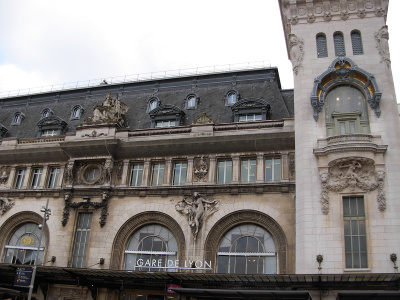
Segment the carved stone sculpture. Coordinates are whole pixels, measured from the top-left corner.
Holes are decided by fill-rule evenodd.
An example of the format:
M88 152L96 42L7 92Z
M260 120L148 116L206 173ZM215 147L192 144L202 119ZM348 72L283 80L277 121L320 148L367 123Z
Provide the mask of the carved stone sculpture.
M124 117L126 113L129 109L129 107L118 99L118 95L116 99L112 99L110 93L108 93L105 100L100 104L94 105L93 110L93 117L89 117L85 120L85 124L113 123L118 124L121 128L124 124Z
M205 157L201 156L200 158L195 158L194 161L194 171L195 179L197 179L199 181L203 181L205 180L208 173L208 161L203 158Z
M180 213L186 216L188 220L188 222L193 234L193 240L195 244L199 230L202 226L207 217L218 211L219 205L219 200L208 200L198 192L194 192L192 201L187 201L186 197L181 200L175 204L175 209Z
M4 166L0 168L0 184L5 185L7 183L9 176L11 168L9 167Z
M64 179L66 184L71 185L73 184L74 178L74 166L75 162L73 161L69 161L65 169L65 174Z
M11 200L13 199L8 198L4 198L0 197L0 215L2 215L12 208L15 204L15 202Z
M103 171L104 173L105 183L111 183L112 176L112 172L114 164L112 160L109 159L108 161L107 159L104 165Z
M329 192L334 192L338 193L347 189L353 193L357 188L367 193L376 190L377 190L377 195L378 209L383 212L386 208L386 199L384 189L384 184L385 172L382 170L375 171L375 163L372 159L357 157L351 157L334 160L329 165L329 172L324 172L320 174L321 186L321 209L324 215L329 213Z
M376 34L375 32L375 38L377 45L376 47L381 57L381 62L385 62L388 68L390 68L391 61L390 58L389 48L388 41L389 39L388 26L384 25Z
M302 66L302 62L304 57L304 41L300 38L298 37L294 34L289 34L289 49L290 59L292 63L293 70L297 76L299 70Z

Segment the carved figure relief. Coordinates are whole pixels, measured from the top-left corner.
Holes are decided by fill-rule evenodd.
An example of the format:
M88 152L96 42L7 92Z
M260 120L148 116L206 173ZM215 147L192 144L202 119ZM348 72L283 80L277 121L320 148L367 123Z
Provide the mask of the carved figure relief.
M74 161L70 161L66 166L65 170L64 179L65 184L70 185L72 185L74 181L74 167L75 163Z
M5 185L7 183L11 169L12 168L4 166L0 168L0 184Z
M100 185L106 183L106 177L109 176L110 170L113 167L109 164L107 167L105 162L99 163L101 162L80 162L77 167L77 175L75 180L77 185Z
M186 197L181 200L175 204L175 208L178 212L187 217L188 222L193 234L193 240L195 244L197 236L200 229L204 223L207 218L214 213L219 210L219 200L208 200L198 192L194 192L191 201L188 201Z
M388 26L384 25L376 34L375 32L375 38L377 45L376 47L381 57L381 61L379 62L385 62L388 68L390 68L391 61L390 58L389 48L388 41L389 39Z
M15 204L15 202L11 200L13 199L7 198L0 197L0 215L2 215L12 208Z
M293 70L297 76L299 70L302 66L302 62L304 57L304 41L300 38L299 38L294 34L289 34L289 51L290 57L292 64Z
M103 175L105 180L105 183L111 183L112 176L112 172L114 164L114 163L111 159L107 159L104 165L103 171Z
M321 173L320 176L322 190L321 195L321 209L324 215L329 213L329 192L341 192L347 189L348 191L353 192L358 189L366 193L377 190L377 195L378 209L383 212L386 208L386 199L384 189L384 184L385 172L382 170L375 171L375 163L372 159L357 157L350 157L335 160L329 163L329 171Z
M202 115L201 115L195 119L192 123L195 124L212 124L214 123L213 119L204 112L203 111Z
M208 160L202 156L199 158L195 158L194 161L194 170L195 180L200 181L205 181L206 179L207 173L208 175L209 164Z
M86 124L110 123L115 123L122 127L125 121L124 117L126 113L129 109L129 107L118 99L118 94L116 99L112 99L110 93L107 93L106 98L102 103L93 106L93 117L89 117L83 122Z

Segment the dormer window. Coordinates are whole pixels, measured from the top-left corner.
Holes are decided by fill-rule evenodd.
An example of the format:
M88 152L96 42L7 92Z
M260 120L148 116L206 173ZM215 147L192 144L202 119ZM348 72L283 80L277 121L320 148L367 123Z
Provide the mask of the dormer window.
M225 105L227 106L231 106L237 103L239 96L238 92L234 90L233 90L226 92L224 99L225 97Z
M48 108L44 108L46 109L42 110L41 115L41 119L47 118L48 117L52 115L53 113L54 112L50 109Z
M179 126L182 124L184 117L185 113L179 108L173 105L160 105L160 106L156 108L149 113L150 114L151 122L151 128L162 127L166 127Z
M20 112L16 112L13 117L11 125L20 125L23 117L25 117L25 115L24 114Z
M154 97L150 98L147 102L147 112L149 112L153 110L159 106L160 105L160 101L157 97Z
M58 117L52 114L51 115L47 117L40 120L37 124L39 128L38 137L48 137L61 135L65 134L68 125L65 121Z
M270 104L264 100L260 99L244 99L239 101L235 104L231 106L232 111L234 116L234 122L247 122L267 120L268 115L270 110Z
M196 109L197 107L198 102L199 98L194 94L190 94L186 97L185 102L185 108L188 109Z
M80 119L83 112L83 109L81 105L77 105L75 106L71 109L71 113L70 120L76 120Z

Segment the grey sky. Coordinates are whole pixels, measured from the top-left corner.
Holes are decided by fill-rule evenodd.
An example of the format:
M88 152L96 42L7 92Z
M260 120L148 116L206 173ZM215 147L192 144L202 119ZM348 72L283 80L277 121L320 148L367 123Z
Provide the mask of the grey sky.
M279 68L283 88L293 88L293 77L285 46L277 0L215 0L191 1L187 0L149 1L57 0L0 0L0 93L11 90L124 75L190 68L260 61L266 61ZM391 0L388 19L392 65L395 78L400 79L398 58L393 53L400 53L399 21L393 14L400 9L400 1Z

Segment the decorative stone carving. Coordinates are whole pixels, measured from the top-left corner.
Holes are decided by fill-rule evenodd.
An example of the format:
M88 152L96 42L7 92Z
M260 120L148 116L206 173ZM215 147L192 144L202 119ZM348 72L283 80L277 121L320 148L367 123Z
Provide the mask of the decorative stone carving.
M7 136L8 132L8 129L0 123L0 139L1 139Z
M292 64L293 70L297 76L299 70L302 66L302 62L304 57L304 41L300 38L298 37L294 34L289 34L289 51L290 57Z
M102 208L99 224L102 228L106 224L106 220L108 215L108 209L109 191L103 191L102 196L102 202L91 202L89 198L84 198L84 201L80 202L71 202L72 194L67 192L64 196L65 205L63 211L63 217L61 222L64 228L68 221L70 213L70 208L73 208L75 210L78 208L82 208L86 210L93 207L96 211L98 208Z
M65 184L70 185L72 185L74 181L74 168L75 162L70 160L66 166L65 170L64 179Z
M205 181L207 174L208 174L209 164L208 160L202 156L199 158L195 158L194 161L194 171L195 179L197 179L199 181Z
M6 166L4 166L0 168L0 184L5 185L7 182L10 174L11 168Z
M205 220L219 209L219 200L208 200L198 192L194 192L192 201L187 201L185 197L181 200L175 204L175 208L178 212L187 217L189 225L192 231L193 235L193 240L196 244L197 235Z
M126 113L129 109L129 107L118 99L118 94L116 99L112 99L110 93L107 93L106 98L102 103L93 106L93 117L89 117L85 119L84 123L87 124L113 123L115 123L121 127L124 126L124 121L125 123L124 117Z
M289 156L289 172L291 177L294 177L295 173L295 155L294 153L290 153Z
M329 163L329 171L320 174L321 186L321 209L324 215L329 213L329 192L341 192L347 189L353 193L357 188L367 193L378 189L377 199L379 211L385 211L386 207L386 199L384 189L384 184L385 172L381 170L375 171L375 163L372 159L357 157L349 157L335 160Z
M77 167L76 184L81 185L101 185L105 183L109 172L112 172L108 169L112 166L106 166L105 162L80 162Z
M107 134L103 133L97 133L96 129L95 131L94 129L91 134L85 134L80 136L83 137L96 137L107 136Z
M388 68L390 68L391 63L389 49L388 41L389 39L388 26L384 25L378 32L375 33L375 38L377 45L376 47L381 57L381 61L379 62L385 62Z
M111 159L107 159L104 165L103 172L103 174L105 182L106 183L110 184L111 182L112 176L112 172L114 164L114 163Z
M327 10L324 14L324 20L328 22L331 21L332 17L332 14L328 11Z
M214 124L214 123L213 119L209 116L208 117L204 111L203 113L192 122L192 124L198 125L203 124Z
M7 198L0 197L0 215L2 215L12 208L15 204L15 202L11 200L13 199Z

